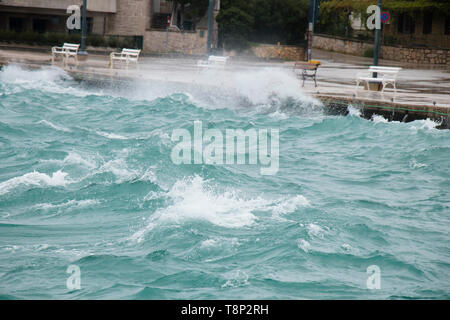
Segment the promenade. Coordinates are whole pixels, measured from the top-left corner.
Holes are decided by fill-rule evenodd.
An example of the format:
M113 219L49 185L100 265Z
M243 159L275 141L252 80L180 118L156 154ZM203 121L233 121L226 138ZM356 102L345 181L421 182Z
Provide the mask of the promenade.
M402 119L405 110L409 110L409 114L417 112L418 117L429 117L434 120L446 122L448 127L450 108L450 70L445 66L431 67L423 65L411 65L381 60L379 65L386 66L395 66L403 68L397 79L397 93L395 97L389 89L387 93L368 91L355 89L355 79L357 74L366 70L372 63L371 59L351 56L318 50L314 50L313 55L314 59L323 62L317 73L318 87L311 81L306 82L304 88L301 87L301 80L299 80L298 89L333 106L352 104L367 109L372 107L400 111L396 118ZM107 77L105 78L151 80L215 86L223 87L230 83L223 79L229 74L235 72L249 72L267 68L280 69L292 75L294 62L268 61L233 57L226 69L213 79L210 72L199 72L197 65L198 57L141 56L138 70L132 64L128 70L122 68L108 69L109 57L105 54L94 54L90 53L88 61L81 61L78 68L71 64L65 69L71 74L79 78ZM18 63L33 66L51 65L50 49L46 52L15 49L0 47L0 64ZM64 67L60 61L56 66Z

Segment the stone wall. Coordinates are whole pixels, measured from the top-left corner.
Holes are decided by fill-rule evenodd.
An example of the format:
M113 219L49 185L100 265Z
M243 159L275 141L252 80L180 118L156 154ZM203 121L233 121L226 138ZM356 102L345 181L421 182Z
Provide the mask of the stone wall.
M354 40L350 40L342 38L319 35L314 35L313 40L313 48L323 49L324 50L342 53L353 55L363 56L365 51L368 49L373 48L373 44L367 43L362 41Z
M295 61L302 60L300 61L306 60L306 52L304 47L295 46L279 45L281 46L275 45L259 45L251 48L252 52L257 56L261 58L277 58L287 60Z
M450 64L450 50L438 49L414 48L397 47L387 46L381 46L381 57L384 59L414 63L423 64Z
M149 53L179 53L197 55L203 55L207 53L207 40L208 34L207 30L198 30L195 32L184 32L172 31L168 32L168 42L167 39L167 35L166 31L160 30L150 30L145 32L144 39L144 52ZM166 42L167 44L167 51L166 48Z
M420 48L410 48L399 46L388 46L382 45L380 51L380 57L383 59L410 63L429 64L450 64L450 50L446 49ZM324 50L348 54L360 56L364 56L365 50L372 49L374 44L358 40L350 40L342 38L320 35L314 35L313 48L324 49Z
M151 19L150 14L150 1L146 0L121 0L117 2L117 12L108 17L108 23L107 34L111 35L132 36L143 36L147 28L149 28Z

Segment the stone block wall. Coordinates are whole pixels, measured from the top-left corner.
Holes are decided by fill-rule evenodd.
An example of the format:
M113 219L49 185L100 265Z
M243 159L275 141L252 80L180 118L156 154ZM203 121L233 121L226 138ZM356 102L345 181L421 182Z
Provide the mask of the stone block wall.
M380 51L380 56L382 59L412 63L437 65L442 64L450 65L450 50L446 49L422 48L410 48L399 46L390 46L382 45ZM315 48L342 53L360 56L364 56L364 52L368 49L373 48L373 44L367 42L355 40L351 40L335 37L320 35L314 35L313 46Z
M414 48L395 47L387 46L381 46L381 57L384 59L399 61L422 64L450 64L450 50L438 49Z
M277 58L286 60L297 61L301 61L306 60L306 51L304 47L297 46L277 45L259 45L251 48L252 52L257 56L261 58Z
M144 52L149 53L179 53L197 55L203 55L207 53L207 40L208 34L207 30L198 30L195 32L188 32L168 31L168 39L166 31L160 30L150 30L145 32L144 39ZM166 49L166 42L167 44L167 52Z
M318 35L314 35L313 40L313 48L317 48L325 50L330 51L348 54L354 55L363 56L365 51L368 49L373 48L373 44L368 43L361 41L355 40L351 40L340 38L334 38L326 36Z
M150 25L151 18L150 15L150 4L151 5L150 1L144 0L121 0L117 2L117 12L108 18L108 23L107 34L111 35L132 36L143 36L146 30Z

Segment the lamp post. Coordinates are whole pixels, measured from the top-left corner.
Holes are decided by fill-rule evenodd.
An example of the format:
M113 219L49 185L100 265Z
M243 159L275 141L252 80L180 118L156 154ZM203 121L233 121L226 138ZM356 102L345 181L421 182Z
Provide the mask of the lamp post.
M377 28L376 27L375 34L374 53L374 60L373 64L374 66L378 66L379 60L379 56L380 38L381 30ZM382 9L382 0L378 0L378 6L380 10L379 12L381 13ZM374 78L378 77L377 76L376 72L375 74L374 72ZM381 29L382 25L380 22L380 27ZM381 20L381 16L380 14L380 18Z
M82 15L82 31L81 42L81 46L80 50L78 54L82 56L84 56L88 55L87 51L86 50L86 44L87 24L87 0L83 0Z
M213 34L213 23L214 13L213 15L214 0L209 0L208 27L208 33L207 50L207 54L210 55L212 54L212 50Z
M316 21L316 12L317 4L318 6L320 0L310 0L309 22L308 27L308 42L307 55L307 59L309 62L312 58L312 43L313 39L314 25Z

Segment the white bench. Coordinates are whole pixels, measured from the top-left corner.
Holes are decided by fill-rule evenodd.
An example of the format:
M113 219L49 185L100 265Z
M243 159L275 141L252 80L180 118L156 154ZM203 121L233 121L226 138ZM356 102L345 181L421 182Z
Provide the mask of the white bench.
M226 65L228 61L229 57L219 56L210 56L209 55L208 60L199 60L197 64L198 67L201 68L220 67L225 68Z
M123 48L121 53L113 52L110 55L110 68L114 68L114 61L120 61L121 63L125 62L126 64L127 69L130 62L132 62L136 64L136 68L138 65L138 61L141 50L124 48Z
M394 90L394 95L396 92L396 81L398 74L403 68L392 67L388 67L372 66L368 69L368 73L362 74L358 74L356 81L356 89L357 91L361 83L366 84L369 89L369 83L380 83L382 86L382 93L388 85L392 86ZM377 73L377 78L373 78L373 74Z
M65 44L61 47L52 47L52 64L54 63L55 59L56 58L60 55L61 55L65 64L67 64L69 58L74 58L77 65L78 65L78 53L80 45L79 44L63 43Z

